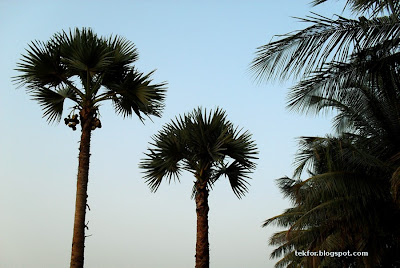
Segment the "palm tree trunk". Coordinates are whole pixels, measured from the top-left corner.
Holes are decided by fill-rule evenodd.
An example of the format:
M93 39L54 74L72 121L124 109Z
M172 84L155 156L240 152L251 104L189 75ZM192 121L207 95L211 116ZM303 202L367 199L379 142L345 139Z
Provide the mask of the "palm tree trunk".
M196 263L195 268L209 268L209 252L208 229L208 214L209 210L208 201L208 190L205 184L200 187L197 188L197 192L195 198L196 203L197 225L197 229L196 252Z
M85 112L84 108L81 112L81 117L82 130L79 151L79 163L77 179L77 186L75 210L75 215L73 237L70 268L82 268L84 264L84 253L85 231L86 226L85 221L87 202L87 192L89 168L90 148L91 133L92 129L93 114L88 108Z

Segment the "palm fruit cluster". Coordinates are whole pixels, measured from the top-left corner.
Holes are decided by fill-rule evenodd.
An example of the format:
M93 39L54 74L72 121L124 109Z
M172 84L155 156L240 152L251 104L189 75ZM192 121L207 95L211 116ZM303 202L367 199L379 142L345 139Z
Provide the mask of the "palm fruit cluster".
M68 114L68 118L64 118L64 121L67 126L73 129L74 132L76 129L76 125L80 123L79 122L78 116L79 115L75 114L71 116L69 115Z
M64 121L67 126L71 128L75 131L76 129L76 124L77 126L80 122L77 114L75 114L71 116L69 114L67 118L64 118ZM96 116L93 120L93 123L91 129L94 130L97 128L101 128L102 127L100 119L99 120Z
M95 119L94 117L92 128L92 130L95 130L96 128L100 128L102 127L101 122L97 117Z

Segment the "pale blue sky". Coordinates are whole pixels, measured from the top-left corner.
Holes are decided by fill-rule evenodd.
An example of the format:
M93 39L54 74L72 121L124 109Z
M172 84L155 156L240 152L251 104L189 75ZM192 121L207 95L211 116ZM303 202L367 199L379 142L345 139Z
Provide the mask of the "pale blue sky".
M175 116L190 111L198 106L209 108L221 107L227 111L228 117L233 123L251 132L260 152L257 169L253 175L248 195L239 201L233 194L227 180L220 180L210 194L210 212L209 216L211 267L248 268L272 267L276 260L268 260L272 248L267 246L270 235L277 229L260 227L264 220L280 213L288 206L275 184L275 179L286 175L291 177L293 158L297 148L296 137L307 135L323 135L331 130L329 117L318 118L291 113L285 109L285 96L292 82L256 84L247 70L257 47L270 41L274 34L282 34L305 27L291 16L303 17L313 11L331 18L333 13L340 14L345 1L337 1L312 9L309 0L253 1L31 1L0 0L0 113L1 136L0 143L0 268L19 268L68 267L70 256L75 196L79 131L73 132L63 124L49 126L43 118L39 105L30 99L23 88L17 89L11 80L18 60L31 40L47 40L56 32L76 27L91 27L98 35L108 36L114 34L122 35L136 44L140 58L136 65L144 73L157 68L154 78L155 82L168 81L166 108L163 117L143 124L137 119L123 119L115 115L110 104L104 104L101 110L103 128L95 131L93 137L89 184L89 204L92 210L87 213L89 228L86 246L85 267L108 267L181 268L194 267L196 215L194 201L190 199L193 180L192 175L184 172L180 183L163 184L154 195L144 183L138 164L147 148L150 137Z

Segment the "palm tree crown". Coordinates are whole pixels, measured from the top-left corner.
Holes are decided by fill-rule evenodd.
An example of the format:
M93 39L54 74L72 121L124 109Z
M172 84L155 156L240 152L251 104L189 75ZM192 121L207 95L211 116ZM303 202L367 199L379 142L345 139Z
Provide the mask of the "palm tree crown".
M239 198L247 192L247 186L248 172L255 168L254 158L257 153L255 145L251 139L251 135L247 132L239 132L228 119L227 121L225 112L219 109L213 112L203 114L201 107L191 113L187 114L164 126L158 134L154 136L151 144L154 148L149 149L150 153L146 153L147 158L142 161L141 168L145 169L145 178L152 191L156 191L164 178L169 181L173 178L177 178L182 170L186 170L194 174L199 180L199 182L206 182L208 187L212 187L214 182L224 175L228 178L233 191ZM193 194L196 194L196 187L193 187Z
M36 41L32 42L17 68L22 74L14 78L21 86L26 85L27 89L43 108L45 117L50 121L59 121L62 115L65 99L69 99L75 104L74 108L79 110L89 107L97 111L101 101L112 100L116 112L124 116L130 116L134 113L142 119L142 115L151 116L149 115L160 116L165 96L164 83L152 84L150 77L152 73L144 74L137 71L132 65L138 58L137 51L133 43L121 37L116 36L108 38L99 37L89 29L82 28L56 34L47 42ZM81 84L81 89L76 84Z

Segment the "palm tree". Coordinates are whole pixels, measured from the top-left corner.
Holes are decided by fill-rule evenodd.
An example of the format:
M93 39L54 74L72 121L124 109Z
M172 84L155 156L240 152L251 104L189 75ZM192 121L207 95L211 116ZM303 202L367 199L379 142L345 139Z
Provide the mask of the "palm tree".
M279 187L286 197L290 198L294 206L288 209L283 213L267 220L264 225L276 224L287 229L274 234L270 240L270 244L277 247L270 256L274 258L283 257L277 262L276 267L296 267L300 265L307 267L397 267L400 260L397 253L400 248L400 233L397 227L397 223L400 218L400 211L395 205L390 193L390 168L370 154L359 139L356 135L345 134L340 137L302 137L301 142L301 148L296 162L298 166L295 173L297 179L283 178L278 180ZM295 252L303 250L317 252L368 252L368 257L358 256L335 258L329 256L296 256ZM307 167L311 176L305 180L298 179Z
M182 170L186 170L192 173L195 178L192 195L195 199L196 204L197 224L196 259L196 268L204 268L209 267L208 212L209 211L208 200L209 191L217 180L223 176L228 178L233 191L239 199L248 191L247 185L248 173L255 168L254 158L256 159L257 149L248 132L242 132L233 126L231 122L227 120L225 112L219 109L207 113L198 108L191 113L187 114L164 126L160 132L153 137L152 146L139 166L145 170L145 179L151 190L155 192L163 180L171 181L172 178L179 178Z
M124 38L117 36L107 38L99 37L89 29L77 29L67 32L56 33L48 42L33 41L19 63L17 70L22 73L14 79L22 86L26 85L27 90L42 107L44 114L49 122L60 121L63 113L65 99L69 99L74 105L69 116L64 119L66 125L75 130L77 125L81 124L81 137L80 141L75 214L72 248L70 267L83 267L84 261L85 221L87 202L87 192L89 169L90 145L92 131L102 126L99 117L99 109L101 102L111 100L117 113L125 117L129 117L134 113L143 121L143 116L161 116L165 94L165 83L153 84L150 77L152 73L146 74L138 72L132 64L137 60L138 55L134 44Z

